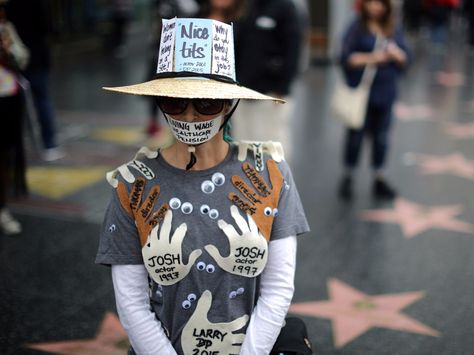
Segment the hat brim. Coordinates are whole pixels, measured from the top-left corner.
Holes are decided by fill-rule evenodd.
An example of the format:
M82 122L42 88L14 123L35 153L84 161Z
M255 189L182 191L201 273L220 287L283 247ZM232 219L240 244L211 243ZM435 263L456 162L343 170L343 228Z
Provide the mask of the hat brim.
M105 90L129 94L149 96L161 96L181 98L197 98L220 99L239 99L262 100L271 100L281 103L286 103L282 99L269 96L236 84L228 83L205 78L161 78L134 85L115 87L103 87Z

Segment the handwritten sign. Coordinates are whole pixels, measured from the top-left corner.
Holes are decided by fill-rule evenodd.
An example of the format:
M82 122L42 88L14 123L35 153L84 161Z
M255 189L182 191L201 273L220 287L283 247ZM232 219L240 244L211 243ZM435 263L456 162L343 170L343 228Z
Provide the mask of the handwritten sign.
M213 26L212 61L212 73L215 74L227 76L233 78L235 81L234 58L233 33L233 26L217 21L213 21Z
M179 72L184 71L189 71L197 73L210 73L211 69L212 37L212 22L205 19L178 19L176 22L176 39L175 60L176 66L175 70Z
M235 65L233 35L233 26L218 21L206 19L179 19L175 18L170 20L163 20L163 24L157 69L157 73L186 71L201 74L215 74L225 76L235 80Z
M161 36L161 41L159 51L159 56L157 69L157 73L168 72L173 71L173 63L174 53L175 37L176 19L171 19L169 20L163 19L163 22Z

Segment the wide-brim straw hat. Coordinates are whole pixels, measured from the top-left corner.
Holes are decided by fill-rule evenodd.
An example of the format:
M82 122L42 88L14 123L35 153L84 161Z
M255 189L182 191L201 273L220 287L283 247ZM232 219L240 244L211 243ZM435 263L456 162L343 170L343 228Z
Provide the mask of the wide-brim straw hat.
M105 90L129 94L151 96L164 96L178 98L184 98L231 99L269 100L279 102L286 102L284 100L266 95L239 85L205 78L192 78L161 78L133 85L114 87L104 87Z
M105 90L128 94L150 96L161 96L194 99L200 98L213 99L238 99L261 100L272 100L276 102L284 103L284 100L263 94L240 85L235 80L235 71L233 55L234 51L233 46L232 26L217 21L204 19L173 19L171 20L163 20L163 27L160 46L160 57L158 61L158 67L164 62L161 53L166 49L170 52L163 55L168 61L162 71L158 70L157 77L153 80L126 86L112 87L103 87ZM178 38L182 34L178 30L191 22L195 25L200 25L207 28L213 34L209 38L208 48L214 48L214 45L226 46L227 51L232 54L225 58L228 71L221 76L212 71L214 58L223 53L214 53L213 49L209 51L203 61L209 65L209 71L204 73L199 72L192 66L186 68L186 64L179 66L177 61L190 61L179 56L181 51L175 49L178 45ZM221 42L211 42L219 37L219 33L212 32L214 28L213 25L230 31L230 36L221 37Z

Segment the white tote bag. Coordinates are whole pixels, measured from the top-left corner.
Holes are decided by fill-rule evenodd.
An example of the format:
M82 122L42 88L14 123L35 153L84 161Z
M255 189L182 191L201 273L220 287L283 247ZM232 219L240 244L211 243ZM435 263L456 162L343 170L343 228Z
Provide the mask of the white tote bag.
M330 107L334 118L340 121L350 128L354 129L358 129L363 126L366 114L370 90L376 71L376 65L366 65L362 77L360 84L356 87L350 87L347 83L341 69L338 73L336 80L335 88L330 103ZM374 51L378 48L381 41L381 37L377 35Z

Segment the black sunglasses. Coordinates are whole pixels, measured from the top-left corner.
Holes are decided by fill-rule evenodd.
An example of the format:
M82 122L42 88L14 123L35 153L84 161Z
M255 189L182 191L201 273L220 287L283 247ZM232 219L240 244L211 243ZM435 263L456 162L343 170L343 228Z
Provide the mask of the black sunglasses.
M158 106L164 113L172 115L177 115L181 114L185 112L190 102L198 113L204 115L213 115L217 114L223 110L226 100L222 99L189 99L183 98L161 97L156 97L156 102Z

